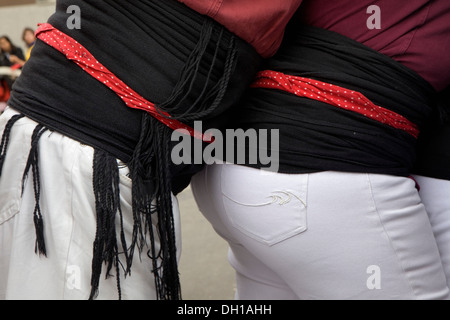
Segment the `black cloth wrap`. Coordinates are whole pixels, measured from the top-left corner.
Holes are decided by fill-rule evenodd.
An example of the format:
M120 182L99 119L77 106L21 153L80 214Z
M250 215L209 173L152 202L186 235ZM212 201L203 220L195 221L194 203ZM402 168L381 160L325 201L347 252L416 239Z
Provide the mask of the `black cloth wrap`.
M120 79L149 101L158 104L163 102L169 97L179 78L184 64L199 39L205 17L174 0L164 1L141 0L137 1L82 1L60 0L57 4L56 13L47 21L58 29L72 37L85 47ZM33 55L24 67L22 75L15 83L9 105L32 119L85 144L104 150L126 163L130 161L141 131L142 111L128 108L116 94L57 51L38 40L33 50ZM226 110L238 102L244 90L253 79L261 59L252 46L236 37L237 56L235 68L225 96L217 109L211 114L202 118L204 130L211 127L220 129L227 121ZM188 108L203 88L219 34L219 25L215 23L214 35L198 72L198 78L189 97L178 109L179 113ZM200 170L202 166L179 165L172 168L174 193L178 193L186 187L192 174ZM81 14L81 30L67 28L67 19L71 15L65 12L70 5L79 5ZM210 81L210 88L221 77L227 48L222 46L219 52L217 65L213 70ZM233 35L225 30L222 41L226 43Z
M326 171L360 172L408 176L416 158L415 149L416 139L410 134L351 111L345 110L317 101L274 89L252 88L246 94L242 102L235 111L239 116L234 123L234 128L275 129L280 129L280 162L279 173L306 173ZM338 33L292 22L288 27L282 46L276 55L264 63L263 69L277 71L287 74L314 79L359 92L378 105L402 115L421 128L435 110L435 92L431 85L413 71L390 58ZM258 164L251 167L263 167Z

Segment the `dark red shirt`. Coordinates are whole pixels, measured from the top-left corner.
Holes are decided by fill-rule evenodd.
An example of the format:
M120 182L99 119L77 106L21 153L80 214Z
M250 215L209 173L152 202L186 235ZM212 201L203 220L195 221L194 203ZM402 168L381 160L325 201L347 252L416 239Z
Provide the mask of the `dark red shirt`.
M295 13L303 0L178 0L200 13L208 15L250 44L265 58L272 56L277 50L281 43L286 25Z
M273 55L280 45L286 24L300 5L298 18L305 23L340 33L384 54L398 61L418 73L439 91L450 85L450 17L450 0L340 0L336 1L324 0L190 0L179 0L202 14L206 14L212 17L236 34L254 46L259 53L265 57ZM367 13L367 8L372 5L377 5L380 10L380 29L368 29L367 22L373 13Z
M305 23L337 32L366 45L398 61L416 72L434 86L436 90L441 91L450 85L450 0L341 0L337 1L319 0L305 0L299 11L299 18ZM367 13L367 8L372 5L377 5L380 9L380 29L368 29L367 22L373 13Z

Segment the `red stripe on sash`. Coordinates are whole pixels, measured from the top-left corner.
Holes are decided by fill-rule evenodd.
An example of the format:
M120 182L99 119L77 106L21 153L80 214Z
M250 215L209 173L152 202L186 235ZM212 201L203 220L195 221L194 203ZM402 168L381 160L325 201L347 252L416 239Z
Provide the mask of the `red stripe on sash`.
M196 138L207 142L211 142L211 137L204 136L203 134L184 124L177 120L171 118L170 114L156 108L155 104L147 100L140 95L128 86L104 66L84 47L74 39L55 28L48 23L40 24L36 32L36 37L65 55L67 59L71 60L83 69L87 73L116 93L122 99L126 106L131 108L145 110L162 123L174 130L184 129L192 136Z
M420 132L416 125L404 117L392 111L374 104L361 93L340 87L335 85L312 79L302 77L287 75L280 72L266 70L258 73L257 78L251 87L258 88L277 89L291 93L300 97L304 97L326 103L333 106L358 113L379 122L404 131L417 138Z

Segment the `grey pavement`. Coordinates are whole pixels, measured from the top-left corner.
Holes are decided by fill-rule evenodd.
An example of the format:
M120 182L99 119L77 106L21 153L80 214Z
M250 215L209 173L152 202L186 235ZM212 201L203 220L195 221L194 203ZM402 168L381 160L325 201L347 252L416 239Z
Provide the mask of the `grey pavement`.
M210 224L199 211L194 199L190 188L187 189L178 195L178 199L181 215L182 237L182 253L179 268L180 272L183 300L233 300L236 288L234 271L227 261L228 245L214 230Z

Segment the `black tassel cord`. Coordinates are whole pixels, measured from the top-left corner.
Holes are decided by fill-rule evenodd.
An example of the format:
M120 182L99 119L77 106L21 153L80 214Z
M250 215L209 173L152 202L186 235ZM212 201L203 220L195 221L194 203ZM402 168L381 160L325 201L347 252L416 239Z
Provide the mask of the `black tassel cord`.
M12 116L10 120L7 123L3 132L3 133L0 146L0 177L1 177L3 166L6 157L7 147L8 149L9 140L12 128L17 121L24 117L23 115L19 114Z
M117 160L111 155L101 150L94 150L93 174L97 227L93 248L91 287L90 299L94 299L98 296L102 265L106 264L106 277L112 276L111 270L115 270L119 299L121 299L120 271L123 270L125 276L130 275L136 247L140 256L144 251L152 261L152 268L158 299L169 300L181 299L180 282L177 261L177 251L172 202L170 162L170 150L172 130L148 114L143 112L140 137L131 160L128 164L132 181L132 200L133 230L130 245L127 244L123 228L123 215L120 205L119 176ZM215 111L221 103L229 84L236 62L235 37L231 36L225 42L224 28L216 24L210 19L205 19L198 43L190 55L181 74L180 78L171 95L165 102L158 105L159 109L171 114L171 118L184 122L200 120ZM40 197L40 182L38 156L38 141L47 128L38 124L32 135L31 148L23 178L24 183L31 168L36 203L33 215L36 231L36 253L47 255L44 236L44 224L39 203ZM8 144L10 131L15 122L23 116L19 115L12 118L6 126L1 144L0 165L0 175ZM188 97L192 97L193 88L199 86L199 69L205 65L209 67L201 92L188 108L183 108ZM219 61L218 54L225 44L226 58L222 69L218 70ZM210 84L213 71L219 71L221 76L214 84ZM116 222L117 214L120 222L120 250L117 238ZM125 265L119 259L120 253L125 255Z
M106 263L108 276L111 269L115 267L120 299L120 269L124 270L125 277L130 274L136 248L140 256L145 251L152 262L152 269L158 299L169 300L181 299L180 282L177 261L177 252L172 200L170 161L170 150L172 130L148 114L143 112L140 137L131 160L128 164L132 181L133 234L129 247L121 229L121 245L126 261L125 265L120 264L114 219L117 211L122 221L118 188L118 172L116 160L97 149L94 164L94 188L96 196L97 220L97 232L94 249L91 299L95 298L98 291L102 263ZM189 57L181 74L180 78L171 95L165 102L158 105L159 109L171 114L171 118L184 122L199 120L211 113L219 106L225 94L235 65L236 55L235 40L232 35L226 45L226 57L223 69L219 70L221 77L215 84L211 85L211 74L218 69L218 54L224 44L223 27L219 30L211 19L206 19L197 44ZM192 94L193 87L198 85L200 68L209 65L209 69L200 94L188 108L180 108ZM211 55L211 44L214 43L213 37L217 38Z
M48 130L42 125L37 125L34 130L32 136L30 153L27 162L22 180L22 195L24 190L25 181L28 175L29 170L31 169L33 178L33 186L35 197L35 206L33 214L34 223L36 232L36 239L35 252L41 254L45 256L47 255L45 244L44 235L44 224L41 211L40 204L40 197L41 187L40 183L39 162L39 151L38 153L39 140L43 133Z
M31 168L33 179L33 186L35 198L35 207L33 213L33 218L35 227L36 235L35 252L41 255L47 256L44 237L44 224L39 200L41 191L38 153L38 143L41 136L47 129L42 125L37 125L34 130L31 139L31 146L28 158L22 180L22 195L24 191L25 181ZM15 123L25 116L21 114L16 114L7 123L3 132L0 148L0 178L1 175L8 148L11 131Z
M95 202L97 226L93 249L92 271L90 300L94 299L97 295L102 269L102 264L106 263L106 276L110 278L112 267L116 272L116 277L119 300L121 299L120 270L119 248L116 233L116 216L119 215L121 248L128 264L129 262L128 253L123 226L123 215L120 203L119 180L119 171L116 158L109 154L103 151L95 149L94 153L93 168L93 185L95 198Z

